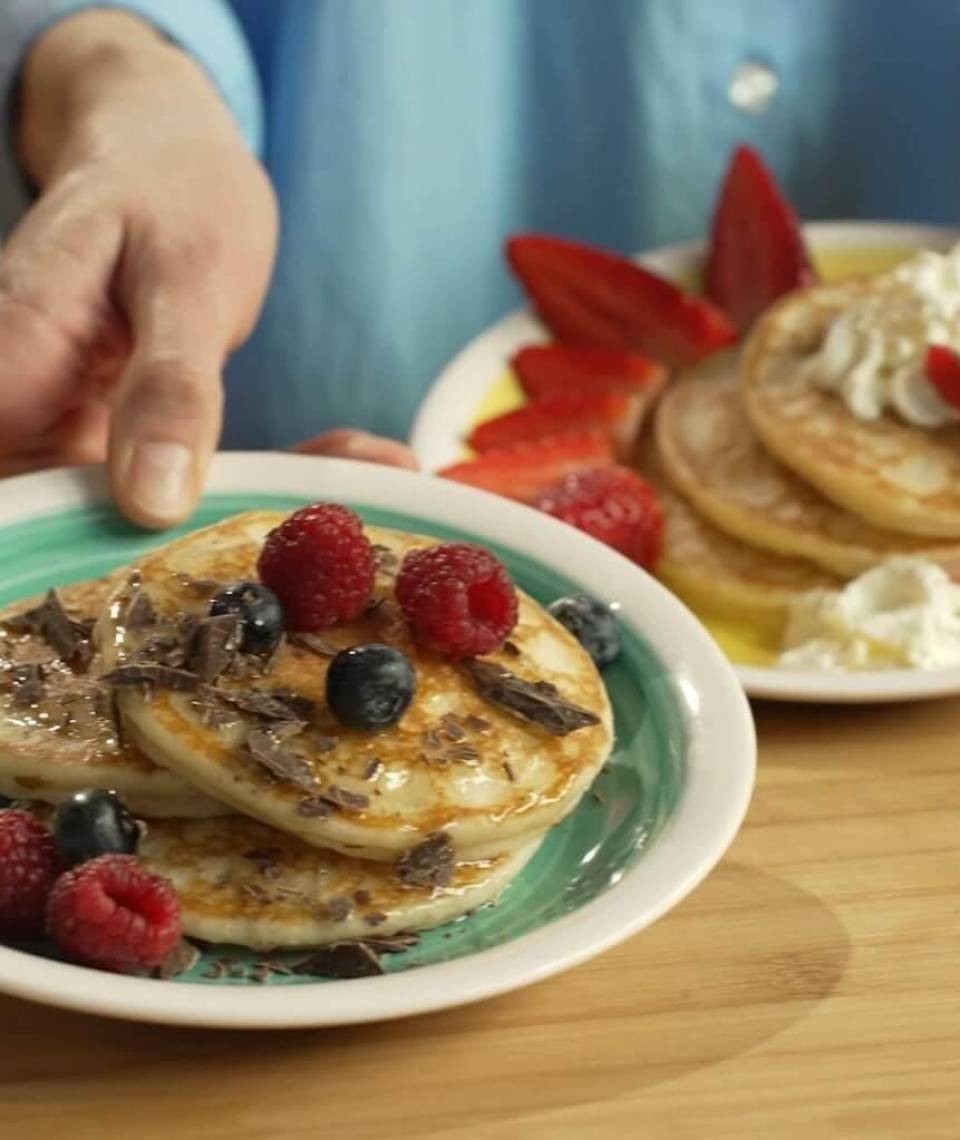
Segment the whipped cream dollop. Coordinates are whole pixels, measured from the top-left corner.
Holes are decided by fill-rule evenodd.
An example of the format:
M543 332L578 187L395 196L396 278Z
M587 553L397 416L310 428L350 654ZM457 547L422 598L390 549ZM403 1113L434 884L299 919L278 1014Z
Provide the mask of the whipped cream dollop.
M875 420L889 409L909 424L929 428L960 421L960 410L945 402L924 372L925 350L933 344L946 346L960 352L960 244L944 255L925 250L875 281L872 288L833 319L819 349L806 366L818 387L841 396L853 414L862 420Z
M803 595L791 607L778 664L783 668L822 670L856 670L902 668L933 670L960 666L960 588L940 566L919 558L894 558L870 570L837 591L819 590Z

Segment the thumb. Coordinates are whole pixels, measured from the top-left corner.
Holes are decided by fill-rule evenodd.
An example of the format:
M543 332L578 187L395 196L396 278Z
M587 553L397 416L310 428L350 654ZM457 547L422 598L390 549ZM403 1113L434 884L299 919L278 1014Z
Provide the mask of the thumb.
M216 299L203 283L204 270L186 265L182 271L154 267L134 274L127 306L135 346L120 384L111 417L108 452L108 469L114 496L122 511L136 523L159 529L182 521L192 513L201 493L210 459L217 444L222 422L222 373L229 337L216 315Z

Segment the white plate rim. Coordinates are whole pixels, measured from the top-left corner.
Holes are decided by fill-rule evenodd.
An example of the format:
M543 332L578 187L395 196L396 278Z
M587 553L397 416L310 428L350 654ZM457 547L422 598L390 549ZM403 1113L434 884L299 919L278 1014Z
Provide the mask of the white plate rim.
M739 829L753 790L757 745L749 707L731 667L691 613L656 581L616 553L556 521L490 494L414 473L354 462L305 456L233 452L215 456L208 484L211 493L287 494L340 499L401 512L469 530L481 540L501 542L548 564L553 560L585 588L620 597L623 615L641 634L672 675L685 710L689 743L685 784L677 809L647 853L613 886L576 911L536 931L493 948L447 962L380 977L311 985L265 987L196 985L112 975L0 947L0 991L47 1004L124 1019L170 1024L230 1028L285 1028L340 1025L393 1019L474 1002L539 981L592 957L653 922L688 894L718 862ZM79 468L23 476L3 482L0 494L0 526L107 498L101 473Z
M547 333L528 310L517 310L504 316L467 344L441 371L420 407L409 440L425 470L434 471L458 460L462 439L471 424L477 404L495 376L504 371L507 358L522 345L547 340ZM802 703L862 704L906 702L946 697L960 693L960 668L932 671L902 670L829 673L733 665L747 693L753 698ZM960 239L959 229L918 223L834 220L805 223L803 231L812 248L917 248L948 249ZM704 241L692 240L654 249L637 255L636 260L670 277L681 276L702 264Z

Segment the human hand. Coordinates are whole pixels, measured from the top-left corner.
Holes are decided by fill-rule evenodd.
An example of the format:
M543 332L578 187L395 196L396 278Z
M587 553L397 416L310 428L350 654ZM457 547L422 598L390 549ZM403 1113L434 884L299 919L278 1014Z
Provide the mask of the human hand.
M296 446L293 450L301 453L357 460L415 470L419 468L419 463L411 450L398 441L352 429L338 429L315 437Z
M275 201L266 175L246 147L216 90L195 63L138 18L116 10L90 10L59 22L31 50L23 75L18 135L21 157L42 194L4 247L0 261L0 474L107 459L113 493L124 512L146 526L166 526L185 518L195 505L221 426L223 365L228 353L247 337L259 313L274 258L277 224Z

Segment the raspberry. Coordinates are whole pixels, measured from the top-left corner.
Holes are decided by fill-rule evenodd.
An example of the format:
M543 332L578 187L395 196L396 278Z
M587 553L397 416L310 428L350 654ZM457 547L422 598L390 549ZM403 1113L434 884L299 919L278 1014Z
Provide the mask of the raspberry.
M289 628L312 631L357 618L370 602L375 578L375 553L364 532L361 520L355 513L340 505L318 503L295 512L269 534L259 557L258 570L262 582L277 595L284 608Z
M428 648L455 658L464 658L489 653L501 645L516 624L518 607L515 589L504 566L489 551L467 544L445 544L407 553L396 580L396 598L419 643Z
M47 903L46 929L64 954L80 963L120 973L141 973L161 965L181 938L180 902L172 885L168 880L150 873L131 855L106 854L83 864L61 876L56 883Z
M44 910L51 889L64 864L53 835L49 829L27 811L9 809L0 811L0 935L17 938L37 937L42 933Z
M610 546L645 568L652 568L660 556L663 538L663 513L654 489L634 472L622 467L612 467L571 474L541 494L533 504L539 509L574 526Z

